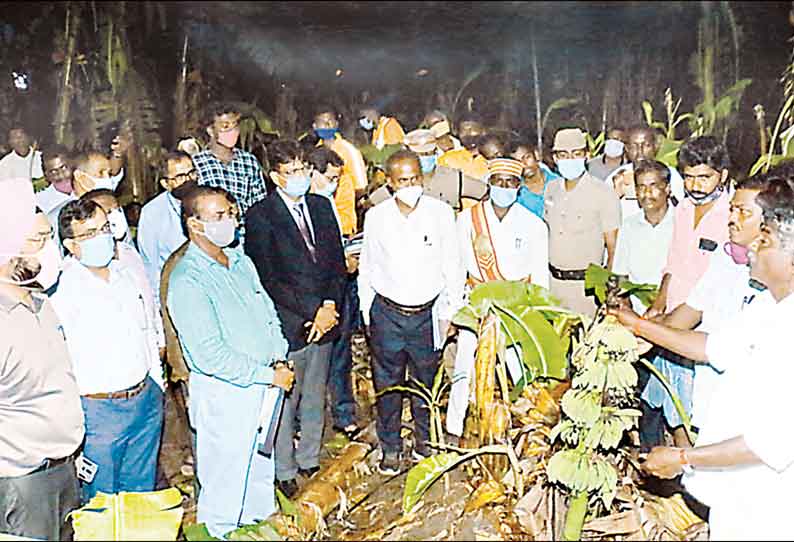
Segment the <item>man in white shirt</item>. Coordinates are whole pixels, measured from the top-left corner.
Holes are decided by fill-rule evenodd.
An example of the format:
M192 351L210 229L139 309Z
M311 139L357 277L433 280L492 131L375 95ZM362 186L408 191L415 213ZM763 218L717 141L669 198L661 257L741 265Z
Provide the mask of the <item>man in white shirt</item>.
M387 181L396 194L367 211L358 280L360 303L365 324L369 329L374 386L378 392L395 385L405 385L407 366L413 377L430 387L439 365L439 350L442 346L455 310L462 301L464 278L458 249L454 212L448 204L423 195L421 166L418 156L410 151L398 151L386 160ZM402 460L401 416L403 395L399 392L380 394L377 400L377 430L383 455L378 470L385 474L399 473ZM429 410L419 399L411 396L414 424L414 458L429 455Z
M457 234L462 264L471 287L493 280L522 280L548 288L549 282L548 257L548 228L542 220L520 204L516 204L523 168L522 162L514 159L499 158L489 161L489 197L471 208L463 210L457 217ZM456 357L446 421L447 431L453 435L461 436L470 393L470 376L473 370L477 340L476 333L462 328L458 337ZM507 365L514 382L520 381L523 373L520 356L512 347L507 354Z
M44 174L42 168L42 161L41 152L32 147L30 138L23 127L19 125L12 125L8 132L8 144L13 150L0 160L0 180L15 178L23 178L31 180L43 178Z
M640 210L631 177L635 162L642 160L654 160L658 150L658 145L654 129L644 125L631 127L628 133L628 139L625 150L629 163L619 167L606 177L605 183L614 188L620 199L622 214L624 218L633 214L638 214ZM683 201L685 195L683 179L677 169L667 166L670 172L670 180L671 194L677 202Z
M144 294L130 270L114 259L115 244L106 214L93 200L79 200L67 203L60 216L60 237L65 249L72 255L67 261L52 302L63 326L79 389L86 423L85 457L99 465L93 482L84 486L84 498L89 499L99 492L154 491L163 412L162 379L158 354L154 314L145 301Z
M192 188L198 186L198 174L189 155L181 151L176 151L166 155L162 160L163 167L160 185L166 190L142 206L138 225L137 244L147 272L148 278L153 289L158 290L160 286L160 275L167 258L187 241L180 222L181 201Z
M686 472L685 483L692 494L710 507L710 537L715 540L790 540L794 534L794 528L781 519L790 513L789 496L794 480L794 437L786 428L790 420L791 400L790 382L794 379L794 365L790 361L788 336L794 312L794 214L794 168L789 164L772 170L766 175L773 183L756 198L763 212L762 231L750 246L751 277L765 285L776 302L774 306L754 304L713 333L677 330L640 318L626 310L611 311L637 334L700 363L709 362L725 372L711 399L706 421L695 448L655 447L643 464L646 471L658 477L672 478Z
M46 214L70 200L73 189L72 184L72 167L69 161L69 151L63 145L53 145L42 150L42 158L44 169L44 176L48 184L47 188L36 193L37 206Z
M662 271L666 263L669 246L672 239L673 221L673 213L669 206L670 186L670 172L666 165L654 160L639 161L634 174L636 194L642 211L624 218L618 234L613 270L616 274L628 276L629 280L636 283L646 283L658 285L662 277ZM643 313L644 309L637 299L632 300L635 311Z

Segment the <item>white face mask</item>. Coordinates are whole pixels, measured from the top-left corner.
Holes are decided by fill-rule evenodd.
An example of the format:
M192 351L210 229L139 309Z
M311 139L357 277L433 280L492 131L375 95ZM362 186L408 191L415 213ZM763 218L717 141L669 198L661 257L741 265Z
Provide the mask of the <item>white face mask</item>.
M114 189L113 184L113 179L109 177L108 178L96 177L84 172L80 172L92 182L93 186L90 190L97 190L104 189L112 191Z
M35 282L41 286L42 290L47 290L56 283L61 272L62 266L62 260L60 252L58 248L53 240L47 240L41 250L34 254L16 254L15 256L27 259L32 258L36 259L40 265L40 269L36 276L28 280L20 282L0 278L0 282L25 287Z
M395 192L395 197L409 207L414 208L417 204L423 192L423 186L409 186L401 188Z
M125 214L121 208L117 208L108 213L107 217L111 232L115 240L121 240L125 238L129 229Z
M204 227L203 235L211 242L220 248L224 248L231 244L234 240L237 227L237 222L231 218L225 218L216 222L211 222L199 221Z
M606 139L604 146L604 154L609 157L616 158L622 156L624 151L624 143L618 140L614 139Z

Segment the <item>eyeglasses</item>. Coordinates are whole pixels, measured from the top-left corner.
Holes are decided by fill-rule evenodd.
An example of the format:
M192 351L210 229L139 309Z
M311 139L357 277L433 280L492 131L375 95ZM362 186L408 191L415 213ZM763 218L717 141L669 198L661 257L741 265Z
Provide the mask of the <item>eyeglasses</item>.
M91 239L101 234L110 234L111 232L110 223L105 221L104 225L98 228L95 228L88 230L84 233L79 235L76 235L72 238L76 241L81 241Z
M173 177L167 177L167 180L176 182L176 185L180 185L188 181L195 180L198 178L197 170L194 168L189 171L189 172L177 175Z
M298 174L310 174L313 170L312 166L304 164L298 167L291 169L285 167L283 172L279 172L283 176L288 176Z

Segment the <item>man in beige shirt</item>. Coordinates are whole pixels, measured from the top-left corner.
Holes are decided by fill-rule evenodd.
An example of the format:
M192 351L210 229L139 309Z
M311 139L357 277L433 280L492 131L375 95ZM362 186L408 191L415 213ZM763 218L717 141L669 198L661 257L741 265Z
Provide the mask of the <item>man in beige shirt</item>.
M545 198L545 219L549 227L549 268L551 273L550 290L569 309L592 316L596 308L593 298L585 295L584 284L584 274L587 267L593 263L611 268L621 216L619 200L613 189L593 177L586 171L585 161L588 157L585 135L578 127L559 130L554 139L553 157L559 171L563 178L549 183ZM602 261L606 247L607 261Z
M28 179L0 181L0 287L0 375L0 533L49 540L71 539L71 528L66 522L66 514L79 506L79 488L73 460L84 437L84 422L78 389L61 326L49 301L42 292L56 283L60 270L60 255L52 237L53 231L44 213L36 213L32 186Z

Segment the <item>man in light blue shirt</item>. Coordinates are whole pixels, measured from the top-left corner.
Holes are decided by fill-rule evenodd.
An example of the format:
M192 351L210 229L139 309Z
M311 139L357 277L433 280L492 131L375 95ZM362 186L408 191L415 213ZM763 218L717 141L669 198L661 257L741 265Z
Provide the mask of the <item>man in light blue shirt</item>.
M150 283L154 290L158 292L160 285L160 276L163 266L170 255L178 249L187 239L182 230L180 219L181 205L179 200L197 185L197 173L188 154L180 150L168 154L164 159L164 177L160 179L161 186L166 190L147 203L142 209L140 214L137 237L138 248L143 260Z
M187 250L170 275L167 303L190 373L190 419L197 432L197 472L202 488L198 500L197 521L205 523L210 534L218 539L242 524L250 524L267 517L275 511L273 458L259 454L256 449L257 432L262 420L269 420L273 412L261 412L265 391L271 385L288 390L292 384L292 372L282 365L274 369L274 363L285 359L288 348L274 304L262 286L253 263L240 248L226 248L233 242L238 224L238 207L232 196L222 188L202 186L190 191L182 201L182 215L190 240Z

